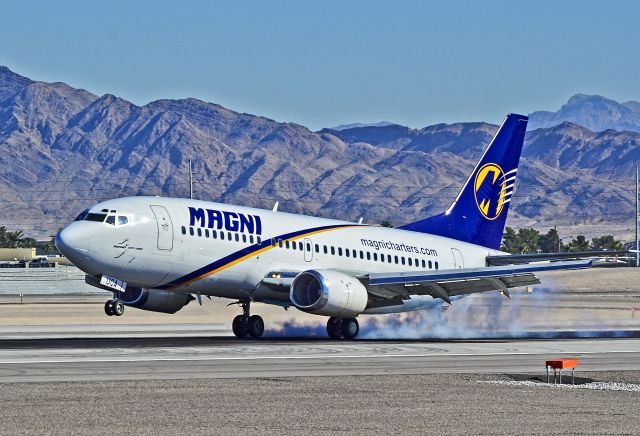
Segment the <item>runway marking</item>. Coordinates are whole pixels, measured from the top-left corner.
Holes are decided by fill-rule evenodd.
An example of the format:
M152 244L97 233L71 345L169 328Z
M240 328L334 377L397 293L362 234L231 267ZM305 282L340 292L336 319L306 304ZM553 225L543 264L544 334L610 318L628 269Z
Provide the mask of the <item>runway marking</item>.
M400 354L376 355L338 355L328 356L324 355L316 356L240 356L214 357L186 357L174 358L160 357L156 358L152 357L97 359L86 359L32 360L0 361L0 365L23 364L71 363L103 363L126 362L161 362L165 361L169 362L178 361L226 361L249 360L308 360L315 359L319 360L342 359L371 359L404 358L445 357L474 357L513 356L525 355L538 356L546 354L563 355L595 355L599 354L604 355L620 353L630 354L631 353L640 353L638 350L623 350L615 351L553 352L536 353L526 352L476 353L463 353L449 354L443 353L435 354L431 353L425 354Z

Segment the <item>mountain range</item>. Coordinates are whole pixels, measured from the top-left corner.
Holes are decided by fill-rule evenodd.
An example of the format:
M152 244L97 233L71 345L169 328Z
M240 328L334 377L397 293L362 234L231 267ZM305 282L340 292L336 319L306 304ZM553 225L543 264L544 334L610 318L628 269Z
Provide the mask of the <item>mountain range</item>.
M111 94L100 96L64 84L33 81L0 66L0 224L39 238L50 236L88 206L103 199L127 195L189 196L187 161L192 158L196 198L269 208L279 200L280 210L352 220L362 217L372 224L386 219L397 225L446 209L498 127L484 122L441 124L415 129L394 124L326 129L314 132L301 125L238 112L196 99L158 100L141 107ZM511 226L534 225L544 229L557 224L560 232L570 236L577 226L595 226L626 237L633 225L635 165L640 161L640 134L629 127L635 122L633 116L618 118L608 107L601 116L577 106L596 108L602 97L575 96L557 113L532 113L532 128L527 134L518 185L509 220ZM582 114L585 118L562 119L569 114ZM638 109L631 101L622 107ZM611 128L616 119L621 131ZM575 123L589 121L591 128Z

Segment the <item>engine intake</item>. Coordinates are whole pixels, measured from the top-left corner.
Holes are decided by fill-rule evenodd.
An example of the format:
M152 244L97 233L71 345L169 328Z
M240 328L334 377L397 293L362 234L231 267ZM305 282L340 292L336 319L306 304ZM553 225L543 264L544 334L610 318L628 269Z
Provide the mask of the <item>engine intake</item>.
M368 295L366 288L357 278L342 272L331 270L310 270L301 273L293 280L290 290L290 299L296 308L306 312L321 315L344 317L354 317L361 313L367 307Z
M148 311L160 312L174 314L194 299L193 295L180 292L175 292L157 289L150 289L135 287L127 287L126 291L118 296L125 305Z

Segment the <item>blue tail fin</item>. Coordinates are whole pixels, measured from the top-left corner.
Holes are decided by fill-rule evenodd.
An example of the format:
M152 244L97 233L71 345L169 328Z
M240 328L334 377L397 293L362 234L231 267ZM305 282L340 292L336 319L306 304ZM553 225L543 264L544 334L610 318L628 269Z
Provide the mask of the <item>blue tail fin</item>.
M499 249L505 225L509 204L514 187L518 164L524 140L528 117L509 113L472 173L451 205L445 213L402 226L401 229L438 235L495 249Z

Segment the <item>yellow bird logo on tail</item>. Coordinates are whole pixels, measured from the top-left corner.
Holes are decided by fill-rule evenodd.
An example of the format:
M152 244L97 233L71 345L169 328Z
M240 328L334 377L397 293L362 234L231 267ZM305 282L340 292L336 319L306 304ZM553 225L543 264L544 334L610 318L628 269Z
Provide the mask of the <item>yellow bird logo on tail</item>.
M477 171L474 182L474 188L475 200L478 207L483 216L489 220L493 220L500 216L505 204L510 200L512 184L510 186L504 172L501 167L493 163L487 163Z

